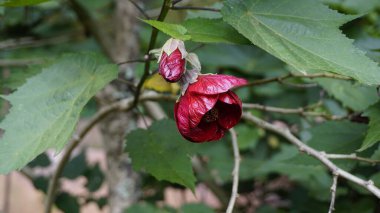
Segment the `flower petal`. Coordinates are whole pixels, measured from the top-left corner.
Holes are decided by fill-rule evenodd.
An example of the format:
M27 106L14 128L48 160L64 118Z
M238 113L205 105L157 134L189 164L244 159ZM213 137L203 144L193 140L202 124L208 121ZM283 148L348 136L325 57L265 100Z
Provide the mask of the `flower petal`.
M176 102L174 110L174 115L177 126L178 129L181 134L187 134L190 132L189 117L189 113L188 109L189 103L188 98L187 96L183 96L178 100L180 101Z
M226 92L232 88L238 86L246 84L247 82L245 79L239 78L233 76L217 74L206 74L204 75L199 75L197 81L194 83L189 85L188 89L187 87L187 92L191 93L195 93L209 95L222 93Z
M242 105L240 100L237 96L237 95L232 92L227 93L223 94L222 98L220 98L215 107L218 109L218 122L220 126L226 129L229 129L236 125L239 121L241 117L242 113ZM231 104L223 101L227 101L226 100L230 102Z
M218 99L218 95L204 95L194 94L192 95L188 93L184 95L187 96L189 101L188 105L185 107L188 109L189 113L189 118L190 128L194 128L195 127L200 123L202 118L207 112L213 108L216 103Z
M230 91L228 91L228 92L220 94L218 100L225 103L230 104L237 104L241 106L242 104L241 100L240 99L234 92Z
M218 140L224 136L224 129L219 127L218 123L216 122L206 123L208 122L201 122L198 126L192 129L191 128L191 132L183 136L190 141L199 143L203 142L212 141Z
M182 56L181 52L177 49L169 55L166 54L166 52L163 52L159 66L159 72L163 77L166 80L170 82L175 82L179 81L185 71L185 64L186 60L182 58Z

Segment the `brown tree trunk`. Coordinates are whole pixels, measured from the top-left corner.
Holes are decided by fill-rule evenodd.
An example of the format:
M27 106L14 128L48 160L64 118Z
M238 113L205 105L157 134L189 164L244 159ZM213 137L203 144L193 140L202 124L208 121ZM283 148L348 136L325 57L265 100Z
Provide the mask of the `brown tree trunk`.
M100 124L103 138L104 146L107 156L107 162L108 170L106 173L106 178L109 188L109 192L108 201L111 213L122 213L125 208L136 202L140 195L139 184L139 175L132 170L130 160L126 153L123 152L126 133L136 127L136 123L134 117L134 112L128 113L120 113L110 116ZM138 54L138 44L136 18L137 15L134 7L128 0L115 0L115 16L112 22L113 27L112 34L111 47L108 47L110 56L114 62L118 62L125 61L129 59L136 58ZM133 94L126 85L115 82L102 91L100 103L107 105L121 97L125 98ZM128 67L128 65L120 66L120 75L126 75L133 80L134 74L132 67Z

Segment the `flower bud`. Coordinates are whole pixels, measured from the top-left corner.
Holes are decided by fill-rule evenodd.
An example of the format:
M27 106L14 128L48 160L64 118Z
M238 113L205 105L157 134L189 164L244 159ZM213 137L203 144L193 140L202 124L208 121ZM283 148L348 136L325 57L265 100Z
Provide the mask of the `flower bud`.
M159 71L160 75L162 75L165 80L169 82L175 82L179 81L186 70L186 59L187 53L185 49L184 42L180 40L170 38L164 45L161 51L161 54L159 58Z

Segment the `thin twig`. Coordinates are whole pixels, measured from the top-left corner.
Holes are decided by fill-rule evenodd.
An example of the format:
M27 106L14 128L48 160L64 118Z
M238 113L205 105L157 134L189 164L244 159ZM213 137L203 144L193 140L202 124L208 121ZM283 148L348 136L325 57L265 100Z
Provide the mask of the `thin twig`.
M91 129L99 122L111 113L119 111L126 111L130 110L134 107L133 104L133 96L132 98L128 98L114 103L103 108L98 111L94 116L86 125L82 130L81 130L74 136L72 141L64 152L61 159L58 163L58 165L49 184L47 195L47 199L45 205L45 213L50 213L55 199L55 194L57 189L59 177L60 177L64 168L66 164L70 158L71 154L75 148L79 145L82 140ZM156 93L148 93L140 98L140 101L146 101L151 100L149 101L162 100L167 100L171 101L176 100L176 96L158 94Z
M308 107L292 108L282 108L269 106L257 104L247 103L243 103L243 108L248 109L256 109L264 111L271 112L286 114L298 114L302 116L322 117L329 120L341 120L347 117L348 116L336 116L321 112L317 112L307 111Z
M145 18L149 20L150 19L151 19L149 15L146 13L145 12L143 8L138 5L139 4L132 0L129 0L138 10Z
M369 163L374 164L380 163L380 160L376 160L360 157L358 156L354 153L350 154L325 154L326 157L330 159L349 159L354 160L361 161Z
M173 6L178 3L184 0L173 0L172 5Z
M277 82L281 82L289 78L307 78L311 79L318 78L329 78L343 80L352 80L352 78L344 76L333 74L326 73L312 74L304 74L306 75L300 74L294 74L291 73L278 77L263 79L250 82L248 84L237 87L234 89L238 89L243 87L256 86L270 83Z
M133 102L133 107L135 107L137 105L141 91L143 85L145 81L149 75L150 67L150 61L146 61L145 63L144 72L139 82L134 96L135 98ZM157 21L163 21L165 18L168 12L172 1L170 0L164 0L161 10L160 14L157 19ZM146 54L147 55L149 55L150 49L151 51L154 47L157 39L158 32L158 29L154 28L152 28L152 31L148 48Z
M148 61L152 61L157 59L151 58L147 55L142 59L134 59L121 62L118 62L117 65L121 65L131 63L146 63Z
M220 9L212 8L202 7L186 6L173 6L169 8L172 10L200 10L209 11L216 12L220 12Z
M236 131L232 128L231 130L230 128L232 147L233 147L234 161L234 167L232 173L233 178L233 182L232 191L228 206L226 212L227 213L232 213L234 206L236 200L238 196L239 173L239 170L241 158L240 156L238 144L237 140L237 136Z
M286 138L289 142L298 147L300 151L309 155L317 159L329 169L332 173L344 178L361 186L369 191L378 198L380 198L380 189L375 186L372 180L364 180L344 170L337 166L327 157L325 153L314 149L310 147L304 143L292 134L288 128L282 128L267 122L261 119L254 116L250 113L244 113L243 118L265 129L276 133Z
M339 175L337 174L333 174L333 183L330 189L331 191L331 200L329 209L328 213L332 213L335 209L335 202L336 194L338 179Z

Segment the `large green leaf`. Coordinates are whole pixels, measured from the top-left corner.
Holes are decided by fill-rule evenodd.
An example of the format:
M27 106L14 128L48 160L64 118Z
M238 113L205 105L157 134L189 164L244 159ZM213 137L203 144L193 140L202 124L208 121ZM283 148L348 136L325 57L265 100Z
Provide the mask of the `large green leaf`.
M156 122L146 130L140 129L131 132L127 137L127 144L126 149L129 153L132 160L132 165L135 170L139 170L143 169L159 180L165 180L183 185L193 190L195 185L195 177L193 173L190 157L189 155L193 153L197 144L191 143L182 138L177 129L174 121L170 120L163 120Z
M310 146L318 150L325 151L329 153L340 154L347 154L352 153L359 148L364 137L367 127L365 124L356 123L345 121L329 121L315 127L310 130L312 137L308 142Z
M311 0L225 0L222 11L224 20L230 24L253 43L279 58L302 72L316 71L323 72L331 72L351 77L365 84L372 85L376 85L380 84L380 69L377 64L365 56L363 52L359 50L352 45L352 40L347 39L340 31L337 27L350 20L354 17L337 13L318 1Z
M336 99L342 103L346 107L348 107L356 111L361 111L366 110L370 106L377 102L379 98L376 91L376 87L372 87L346 81L333 79L317 79L316 82L331 95Z
M370 121L369 124L369 128L367 134L363 143L360 149L360 151L364 150L372 146L378 142L380 141L380 102L371 107L366 111L365 115L369 116Z
M191 40L198 42L211 43L228 43L247 44L251 43L247 39L239 34L236 30L226 23L221 19L215 19L197 18L195 19L189 19L184 22L183 25L188 31L188 33L191 37Z
M1 96L11 102L12 107L9 113L0 125L5 132L0 141L0 173L6 173L14 169L20 168L48 148L57 148L59 151L70 138L84 106L92 96L109 82L117 76L117 66L106 64L100 64L100 58L93 55L85 54L70 54L62 57L42 70L42 72L31 78L15 92L8 96Z
M152 26L166 34L167 34L175 38L182 40L188 40L192 37L190 35L186 35L187 31L187 29L181 25L176 24L172 24L158 21L154 20L144 20L144 22Z
M0 6L15 7L21 6L25 6L38 4L49 1L51 0L6 0L1 2L0 1Z
M233 28L226 23L221 19L195 18L197 19L190 19L181 24L173 24L152 20L143 20L147 23L161 31L166 34L174 38L182 40L191 40L196 42L211 43L222 43L245 44L250 43L247 39L242 36Z

